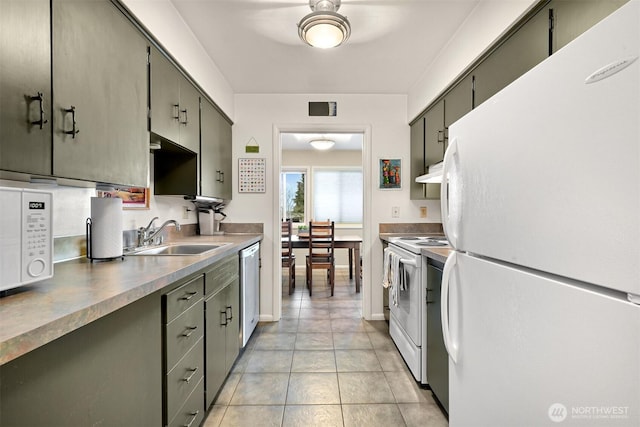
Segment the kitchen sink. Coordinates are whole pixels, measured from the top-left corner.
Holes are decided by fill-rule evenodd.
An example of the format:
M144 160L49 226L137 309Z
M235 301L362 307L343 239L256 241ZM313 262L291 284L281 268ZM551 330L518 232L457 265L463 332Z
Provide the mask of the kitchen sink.
M156 246L144 249L136 250L126 255L144 256L145 255L174 256L202 255L221 247L228 243L207 244L185 243L177 243L168 245Z

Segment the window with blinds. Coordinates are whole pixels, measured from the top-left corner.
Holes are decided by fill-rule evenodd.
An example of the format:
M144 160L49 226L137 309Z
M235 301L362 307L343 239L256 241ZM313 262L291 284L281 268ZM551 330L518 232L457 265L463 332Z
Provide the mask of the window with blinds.
M312 168L312 205L313 219L322 220L330 219L336 223L349 224L362 223L363 213L363 180L361 168L347 168L341 167L319 168Z

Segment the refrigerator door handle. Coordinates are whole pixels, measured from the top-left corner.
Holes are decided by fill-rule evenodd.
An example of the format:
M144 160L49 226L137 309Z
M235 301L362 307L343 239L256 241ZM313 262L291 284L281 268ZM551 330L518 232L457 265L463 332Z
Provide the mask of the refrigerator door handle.
M457 253L453 252L448 257L443 269L443 272L441 288L441 321L443 336L445 347L450 358L454 364L457 364L457 359L458 349L456 344L452 341L450 333L449 322L449 291L451 272L456 265L457 261Z
M450 177L452 169L453 157L457 155L458 147L457 138L453 138L449 144L444 156L442 173L441 194L441 207L442 223L445 234L450 244L453 248L457 248L457 242L458 232L457 228L460 218L454 219L450 217ZM460 211L454 207L453 211L454 215ZM454 197L454 201L460 199L455 197Z

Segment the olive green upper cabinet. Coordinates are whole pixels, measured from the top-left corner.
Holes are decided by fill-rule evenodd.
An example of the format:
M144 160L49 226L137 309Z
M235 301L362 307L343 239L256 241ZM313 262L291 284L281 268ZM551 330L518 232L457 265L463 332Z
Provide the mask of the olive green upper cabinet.
M547 7L553 20L553 27L551 43L552 51L554 53L588 29L627 2L629 0L552 0Z
M445 148L445 116L444 100L440 100L427 111L425 115L425 167L428 167L443 160Z
M411 161L410 166L410 173L411 177L410 188L410 200L417 200L425 198L424 189L424 184L418 183L415 182L415 178L425 173L424 128L424 114L410 124L410 157Z
M50 73L50 13L49 0L1 0L0 5L0 169L29 173L51 175L51 122L50 117L51 106Z
M203 98L201 116L201 195L221 198L225 200L232 200L232 136L231 125L227 122L222 114L216 110L212 104Z
M542 9L530 19L510 37L505 41L474 69L472 73L474 81L474 107L479 105L543 60L549 55L549 45L548 41L549 27L548 11Z
M445 106L444 121L445 129L448 129L454 123L466 114L471 111L473 107L472 100L473 91L472 84L472 76L468 75L453 87L445 96ZM448 146L448 135L445 135L445 147Z
M54 176L127 185L148 186L149 144L147 125L147 42L137 30L109 0L53 0L53 91L55 95L53 110L54 157L53 166Z
M199 94L197 90L171 62L157 48L151 48L151 132L159 136L175 143L193 152L198 154L200 141L199 124Z

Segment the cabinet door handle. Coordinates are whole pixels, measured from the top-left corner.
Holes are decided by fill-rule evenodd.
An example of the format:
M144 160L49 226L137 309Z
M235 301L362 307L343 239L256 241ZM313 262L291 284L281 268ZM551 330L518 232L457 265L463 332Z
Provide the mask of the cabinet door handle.
M183 332L182 336L185 337L190 337L197 328L197 326L189 326L191 327L187 327L185 332Z
M433 290L428 288L426 290L426 304L431 304L435 302L431 299L430 298L431 292L433 292Z
M179 104L173 104L173 113L172 118L178 121L180 121L179 112L180 112L179 108Z
M194 297L198 292L196 291L192 291L194 292L188 292L186 296L181 297L180 300L188 301Z
M62 110L66 113L71 113L72 117L72 130L70 131L65 131L62 133L72 135L72 138L75 139L75 135L80 132L79 131L76 127L77 123L76 124L75 113L75 106L71 105L69 109Z
M233 318L232 306L227 306L225 312L225 317L227 311L230 311L230 315L228 317L228 321L231 321Z
M221 182L221 172L220 170L216 170L216 180L217 182Z
M191 427L194 421L196 420L199 413L199 410L194 411L196 412L191 412L190 415L192 416L191 420L187 423L182 426L184 427Z
M180 110L180 112L184 114L184 121L181 121L179 120L180 123L186 126L188 123L188 114L187 109L183 109L185 110Z
M220 325L222 326L226 326L228 325L228 321L227 314L226 310L220 312L221 318L223 314L224 316L224 322L221 322Z
M444 134L444 130L438 130L437 133L437 142L440 143L444 143L445 138Z
M42 129L44 124L48 123L48 120L45 119L45 114L43 106L43 93L37 91L37 95L29 97L31 101L38 101L39 103L39 120L35 121L31 121L32 126L33 125L39 125L39 128Z
M182 379L187 383L189 383L193 378L198 370L198 367L189 369L187 370L191 372L191 374L190 375Z

